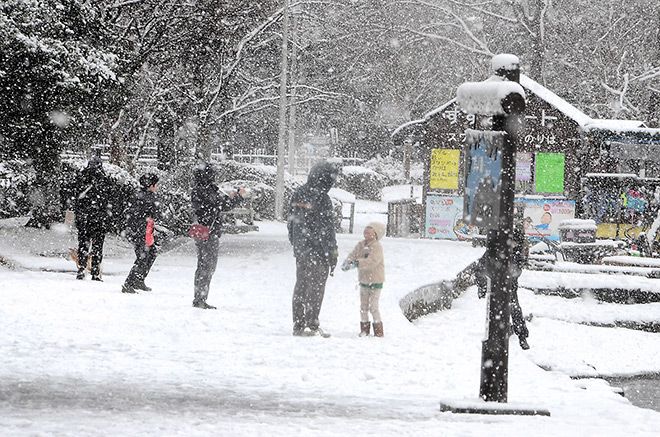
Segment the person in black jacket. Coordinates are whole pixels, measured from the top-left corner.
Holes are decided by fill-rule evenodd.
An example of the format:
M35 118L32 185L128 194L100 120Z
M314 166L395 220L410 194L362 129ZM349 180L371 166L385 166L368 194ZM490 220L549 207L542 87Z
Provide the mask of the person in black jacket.
M101 281L100 274L100 267L103 256L103 247L105 236L108 230L111 213L111 205L109 201L109 182L103 170L101 158L94 156L89 161L87 166L76 179L74 189L75 198L74 202L75 222L78 233L78 264L77 279L82 280L85 276L85 269L91 255L91 268L92 280Z
M134 245L136 259L132 268L128 275L122 288L122 292L134 294L137 290L152 291L144 282L157 256L157 238L154 231L156 224L160 219L159 203L157 202L155 193L157 190L158 176L151 173L146 173L139 178L140 189L127 209L127 223L126 236Z
M325 335L319 326L319 315L325 291L328 274L332 274L337 262L338 253L335 232L335 224L333 206L328 193L337 179L338 168L330 163L324 161L317 164L311 169L306 183L294 191L291 199L287 226L289 239L296 259L296 282L292 298L293 336Z
M510 282L510 313L513 331L517 335L521 348L527 350L529 346L527 339L529 332L525 322L522 310L519 301L517 292L518 288L518 279L527 263L529 252L529 243L525 235L522 225L515 225L512 238L510 239L512 254L508 278ZM488 258L488 251L478 261L475 268L475 277L478 290L478 295L481 299L486 296L488 285L488 278L490 268Z
M207 239L196 239L197 257L197 266L194 279L194 292L193 307L204 309L216 309L216 306L209 305L206 301L208 297L211 280L217 266L219 251L219 239L221 234L222 220L222 212L232 209L242 201L245 194L245 188L240 188L236 191L225 193L215 184L216 172L212 165L208 163L204 163L195 167L193 171L194 184L191 195L191 200L194 213L198 224L208 227L209 234Z

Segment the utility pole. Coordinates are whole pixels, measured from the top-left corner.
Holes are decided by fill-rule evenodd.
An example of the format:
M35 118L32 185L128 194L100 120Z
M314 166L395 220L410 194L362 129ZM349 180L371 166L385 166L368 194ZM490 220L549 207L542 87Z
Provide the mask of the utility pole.
M297 107L295 103L296 96L297 74L297 48L298 44L297 39L297 15L294 8L292 15L292 27L291 32L292 46L291 55L290 78L291 86L289 110L288 137L288 170L291 175L295 175L296 161L296 111Z
M288 57L289 0L284 0L283 16L281 69L280 80L279 121L278 143L277 154L277 167L275 197L275 214L276 220L282 221L284 218L284 166L287 138L286 131L287 101L286 103L287 81Z

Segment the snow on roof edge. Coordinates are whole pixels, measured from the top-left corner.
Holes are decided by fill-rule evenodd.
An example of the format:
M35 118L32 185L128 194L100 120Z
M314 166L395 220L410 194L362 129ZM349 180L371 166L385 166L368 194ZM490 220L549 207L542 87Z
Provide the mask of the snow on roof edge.
M523 74L520 74L520 84L525 88L529 90L546 102L576 122L582 128L593 121L593 119L577 108L556 94L534 80Z
M411 126L425 122L426 120L425 118L421 118L423 119L412 120L405 123L399 126L391 133L390 137L394 137L396 135L401 131L410 126Z
M523 88L528 90L576 122L584 131L595 129L614 130L618 129L623 130L648 133L652 135L656 133L654 129L644 127L646 122L635 120L595 119L589 116L573 105L547 88L524 74L520 74L520 84ZM391 135L393 137L404 129L410 126L423 123L443 111L452 104L457 102L457 98L455 97L445 103L428 112L420 119L410 121L401 125L394 130Z
M426 113L423 118L424 121L427 121L432 117L443 111L449 106L454 103L457 102L457 98L455 97L448 101L444 104Z
M597 129L614 130L627 130L641 128L645 128L646 126L644 122L639 120L611 119L594 119L585 126L585 130Z

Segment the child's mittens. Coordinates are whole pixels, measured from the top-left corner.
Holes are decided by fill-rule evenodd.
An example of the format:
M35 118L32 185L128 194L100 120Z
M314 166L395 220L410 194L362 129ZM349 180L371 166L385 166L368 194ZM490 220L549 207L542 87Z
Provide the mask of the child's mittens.
M348 259L344 261L341 266L342 271L347 271L358 266L356 261L348 260Z

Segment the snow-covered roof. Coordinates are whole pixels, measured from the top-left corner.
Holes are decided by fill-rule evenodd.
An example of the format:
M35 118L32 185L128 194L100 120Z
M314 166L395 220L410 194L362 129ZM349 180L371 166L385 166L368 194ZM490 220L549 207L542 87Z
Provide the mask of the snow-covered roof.
M606 119L592 119L585 127L584 125L585 130L598 129L617 131L618 130L624 131L628 131L632 129L642 128L646 127L644 121L634 120Z
M581 127L583 127L590 123L593 119L577 108L542 85L522 73L520 76L520 84L525 88L547 103L573 120Z
M592 118L564 99L545 87L524 74L520 74L520 84L525 90L529 91L577 123L585 131L600 129L602 130L644 133L651 135L660 135L660 129L652 129L646 128L643 121L635 120L599 119ZM438 114L444 111L453 104L457 102L457 98L453 98L442 105L426 113L422 119L410 121L396 128L392 134L392 136L413 125L424 123ZM508 62L507 58L503 58L501 62Z
M457 98L453 98L447 102L439 107L436 108L430 111L424 115L424 121L427 121L434 116L442 112L457 101Z
M622 179L629 178L637 179L639 177L635 174L631 173L588 173L584 175L586 176L584 177L595 177L614 178L618 178Z
M424 119L413 120L405 123L399 126L392 132L391 137L393 137L403 130L411 126L424 123L426 120L426 118L422 118Z
M656 128L635 127L631 127L627 128L622 125L617 126L613 125L611 127L594 125L589 125L584 129L587 131L591 131L600 130L623 134L637 134L646 135L652 137L656 137L660 138L660 129ZM617 121L625 121L623 120L614 120Z

